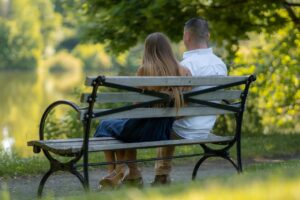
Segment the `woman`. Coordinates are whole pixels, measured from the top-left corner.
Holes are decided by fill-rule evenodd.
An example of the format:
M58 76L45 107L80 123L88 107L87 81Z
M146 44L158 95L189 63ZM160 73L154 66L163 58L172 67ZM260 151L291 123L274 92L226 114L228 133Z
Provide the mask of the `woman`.
M96 130L95 137L105 137L110 136L128 142L153 141L170 139L171 128L174 121L174 117L167 117L163 118L130 119L103 120ZM167 37L161 33L151 33L146 39L144 53L142 61L142 66L138 69L137 74L139 76L185 76L190 75L190 72L185 68L179 65L178 61L176 60ZM113 187L119 185L122 181L131 185L142 186L143 183L141 173L135 162L127 165L129 169L129 173L125 176L125 164L115 165L109 165L109 174L100 181L100 186L111 186ZM183 102L181 95L182 88L178 87L157 87L145 87L142 89L152 90L166 93L172 96L174 99L173 105L178 109L182 106ZM105 152L105 157L108 162L118 160L136 160L136 150L125 150L123 151L114 151L116 152L109 151Z

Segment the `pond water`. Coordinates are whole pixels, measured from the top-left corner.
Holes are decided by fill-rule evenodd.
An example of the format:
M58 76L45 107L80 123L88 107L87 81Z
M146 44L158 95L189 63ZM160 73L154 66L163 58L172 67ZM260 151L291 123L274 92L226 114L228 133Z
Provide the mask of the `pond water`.
M26 157L32 155L32 148L27 147L27 140L38 139L38 128L40 119L42 114L48 105L55 100L66 99L79 103L79 99L74 94L74 90L79 87L83 87L84 79L86 75L97 74L92 72L86 73L78 72L70 72L62 74L53 74L41 72L2 72L0 74L0 83L1 87L0 98L0 149L4 149L8 153L15 151L22 156Z

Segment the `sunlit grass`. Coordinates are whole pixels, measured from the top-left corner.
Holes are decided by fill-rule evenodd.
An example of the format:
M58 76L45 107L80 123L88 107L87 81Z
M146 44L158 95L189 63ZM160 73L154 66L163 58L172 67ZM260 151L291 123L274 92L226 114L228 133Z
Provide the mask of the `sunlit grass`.
M160 200L164 199L181 200L216 199L244 199L248 200L257 199L300 199L300 176L299 172L300 166L300 159L286 161L278 159L267 163L256 163L247 166L242 174L228 174L215 176L211 176L208 178L199 178L194 182L190 181L186 183L174 183L170 186L162 187L146 188L141 190L135 189L122 189L114 191L94 192L87 195L84 194L75 196L65 196L59 195L59 199L71 200L76 199L90 199L113 200L117 199L128 200ZM10 200L10 194L3 186L0 192L0 199L6 200ZM58 197L50 194L51 195L44 198L46 199L57 199Z
M3 200L9 200L10 198L10 194L7 189L7 186L5 185L3 185L0 191L0 199Z
M244 199L248 200L259 199L300 199L300 173L299 175L300 160L291 160L265 164L255 164L246 168L244 173L239 175L227 175L200 180L193 182L177 184L166 187L147 188L142 190L132 189L125 189L114 191L92 193L87 196L87 199L104 199L111 200L115 199L130 200L160 200L164 199L181 200L216 199L228 200L231 199ZM66 197L62 199L81 199L85 196L78 196L76 197Z

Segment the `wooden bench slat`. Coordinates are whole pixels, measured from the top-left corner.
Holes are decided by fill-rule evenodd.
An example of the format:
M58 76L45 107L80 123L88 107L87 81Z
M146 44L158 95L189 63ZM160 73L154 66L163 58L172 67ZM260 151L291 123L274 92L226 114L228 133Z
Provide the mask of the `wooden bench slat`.
M143 102L155 100L160 98L133 92L112 92L110 93L98 93L97 95L96 102L99 103L105 103L109 102L109 103L128 102ZM87 102L87 100L90 94L86 93L83 93L81 97L81 102Z
M56 146L71 146L69 145L76 146L82 146L83 140L82 138L78 138L74 139L56 140L38 140L30 141L26 144L29 146L40 145L50 145L52 144ZM111 137L100 137L98 138L90 138L89 143L90 144L98 143L100 142L104 142L108 144L116 143L121 142Z
M234 112L215 108L208 107L206 106L198 107L192 106L194 107L186 107L180 108L177 113L176 108L138 108L131 110L121 112L107 115L98 117L95 118L100 119L105 119L124 118L153 118L160 117L193 116L199 116L216 115L232 113ZM80 120L84 119L84 114L88 111L86 110L81 110L80 113ZM96 113L109 110L110 109L94 109L94 113Z
M125 143L121 141L117 140L112 140L108 143L107 141L95 140L91 139L89 145L89 151L92 152L108 150L118 150L135 148L137 149L146 148L150 148L163 146L180 145L186 145L199 144L208 143L227 142L232 140L234 138L231 136L218 136L211 134L205 139L185 139L175 140L153 141L149 142L129 143ZM73 154L77 153L81 151L81 144L72 142L66 142L63 146L60 140L56 143L52 141L53 142L43 141L32 141L28 142L28 146L36 146L51 152L59 154Z
M72 143L81 142L84 140L81 138L70 138L66 139L57 139L41 140L36 140L30 141L26 144L28 144L28 146L32 146L33 143L37 141L42 142L42 141L46 142L47 140L47 143ZM90 138L90 142L103 141L115 140L115 138L111 137L100 137L98 138Z
M132 92L110 92L106 93L98 93L97 95L96 102L99 103L110 103L129 102L143 102L155 100L159 98L143 94ZM216 91L199 95L194 96L193 98L196 99L207 100L209 101L226 99L227 100L235 99L240 97L242 91L240 90L226 90L222 91ZM81 102L86 102L90 95L89 93L83 93L81 97Z
M211 86L227 84L235 82L244 81L248 80L248 76L204 76L200 78L198 77L193 77L189 76L189 77L184 76L180 77L176 76L161 77L147 76L148 77L142 76L108 76L104 78L106 82L130 86ZM94 79L98 77L94 76L88 76L85 81L85 85L90 86L91 86Z
M34 146L39 147L45 150L61 155L67 155L79 153L81 149L83 144L83 140L78 138L77 141L72 141L64 140L66 141L56 140L40 140L30 141L26 144L29 146ZM96 138L90 138L89 145L95 145L101 143L103 143L107 145L110 144L115 144L122 143L122 142L117 140L114 138L107 140L108 139Z
M177 146L187 145L198 144L211 143L226 142L231 141L233 140L233 136L219 136L211 134L206 138L204 140L203 138L199 139L185 139L173 140L153 141L149 142L129 143L123 143L110 145L104 144L106 145L100 145L96 144L92 146L90 146L89 151L99 151L112 149L116 150L129 149L133 149L131 148L138 149L151 148L155 147L168 146L176 145Z

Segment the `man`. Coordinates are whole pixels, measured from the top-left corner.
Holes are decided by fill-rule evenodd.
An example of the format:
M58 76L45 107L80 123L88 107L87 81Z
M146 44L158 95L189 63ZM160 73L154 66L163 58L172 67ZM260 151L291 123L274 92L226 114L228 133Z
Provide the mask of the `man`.
M213 53L212 48L209 48L208 42L210 37L208 24L206 20L198 18L193 18L185 22L183 38L184 44L187 50L183 55L182 65L188 68L193 76L203 76L220 75L224 76L227 75L227 68L223 61ZM208 136L213 127L216 120L216 116L198 116L194 117L186 117L176 120L173 125L173 134L170 138L186 138L190 139L195 138L204 138ZM171 160L162 160L155 163L155 171L156 175L152 185L169 184L170 182ZM158 157L168 157L173 155L175 147L163 147L158 149ZM196 89L203 89L203 87L197 87Z

